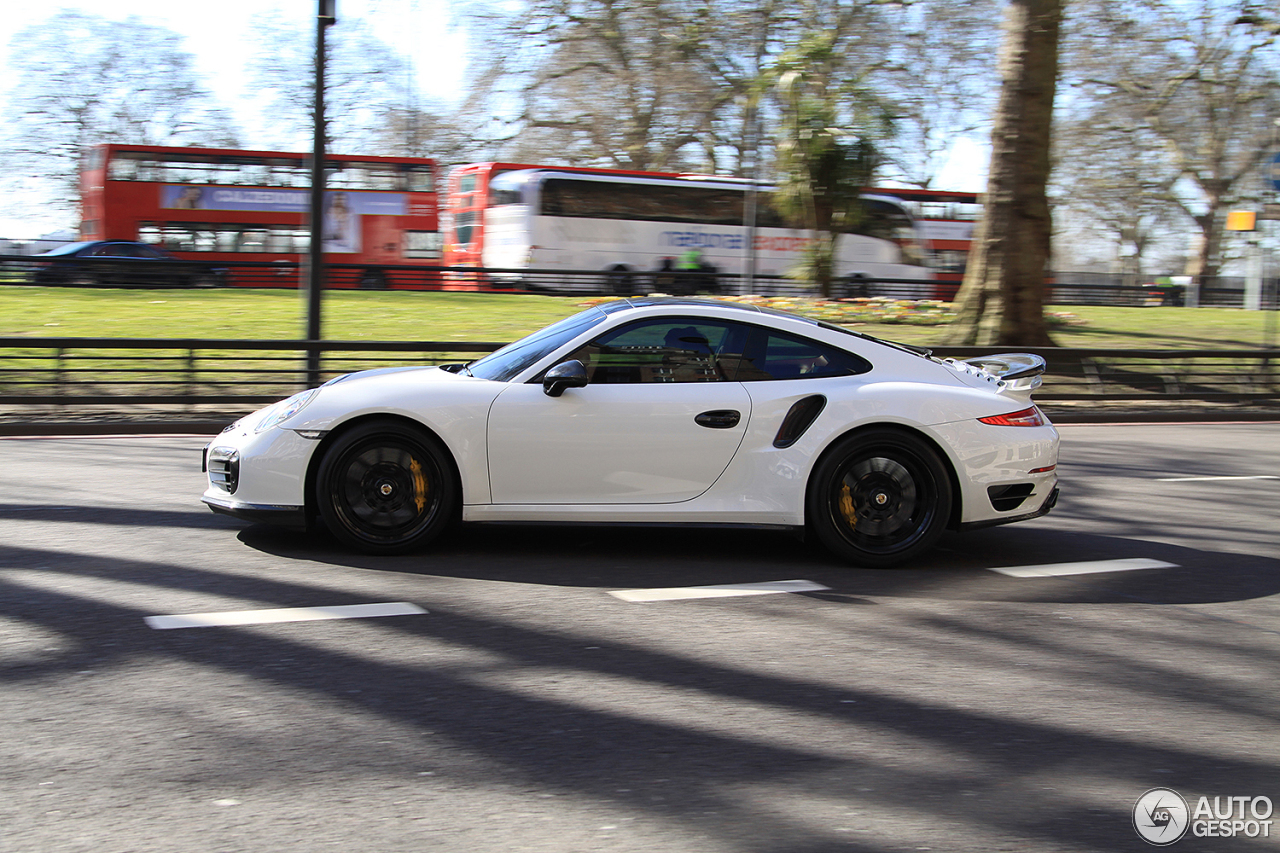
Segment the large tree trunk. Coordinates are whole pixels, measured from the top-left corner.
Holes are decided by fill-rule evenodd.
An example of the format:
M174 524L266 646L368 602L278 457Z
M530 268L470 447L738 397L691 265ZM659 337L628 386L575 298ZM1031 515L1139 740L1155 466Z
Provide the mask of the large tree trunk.
M1002 87L992 133L992 158L983 217L976 230L965 278L957 298L959 316L948 342L959 345L1024 346L1053 346L1043 315L1045 273L1050 253L1051 222L1046 190L1050 167L1051 126L1058 67L1058 49L1063 0L1011 0L1006 16L1000 63Z

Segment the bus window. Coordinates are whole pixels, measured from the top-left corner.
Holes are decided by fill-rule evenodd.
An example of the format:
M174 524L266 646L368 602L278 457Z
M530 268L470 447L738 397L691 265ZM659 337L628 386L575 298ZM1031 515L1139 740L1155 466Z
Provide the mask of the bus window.
M474 174L463 175L459 180L458 189L458 194L467 194L475 192L478 177Z
M489 205L496 206L519 204L523 204L523 191L524 183L523 179L506 179L506 175L491 181L489 187ZM548 202L544 186L543 205L552 204L559 204L558 199Z
M411 192L432 192L434 188L432 171L430 167L414 164L407 164L402 167L407 184L407 190Z
M136 180L137 170L137 161L130 159L113 159L110 164L108 170L108 180Z
M266 251L266 228L247 228L240 234L238 251L247 252L259 252Z
M399 190L403 191L406 187L406 183L397 172L386 169L369 169L368 175L369 188L376 190Z
M288 232L272 228L266 233L265 247L265 251L276 253L289 253L293 251L291 236Z
M442 239L439 232L429 231L404 231L404 257L409 258L440 258L442 247Z
M471 210L457 213L454 218L454 242L461 244L466 244L472 242L477 216L477 211Z

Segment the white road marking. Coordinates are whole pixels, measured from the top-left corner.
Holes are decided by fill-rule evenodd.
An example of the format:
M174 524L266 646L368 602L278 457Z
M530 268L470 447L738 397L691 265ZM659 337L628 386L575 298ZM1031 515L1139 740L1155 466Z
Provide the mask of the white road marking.
M610 594L625 601L637 602L762 595L827 590L831 588L806 580L786 580L756 583L729 584L678 588L664 588L611 591Z
M1174 564L1151 559L1135 558L1085 562L1079 562L1013 567L994 567L989 570L1013 577L1025 578L1040 577L1054 577L1098 573L1116 572L1178 567Z
M405 602L319 607L271 609L215 612L175 615L149 616L144 620L149 627L159 630L220 626L232 626L341 619L424 614L428 611L416 605Z
M1209 476L1166 478L1157 478L1157 482L1191 482L1214 481L1251 480L1271 480L1280 479L1279 475L1253 475L1251 476Z

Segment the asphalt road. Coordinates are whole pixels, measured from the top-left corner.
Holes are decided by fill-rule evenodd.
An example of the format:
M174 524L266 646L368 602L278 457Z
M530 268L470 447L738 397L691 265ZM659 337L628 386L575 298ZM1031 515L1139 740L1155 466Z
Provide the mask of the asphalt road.
M1024 524L948 537L918 564L892 571L851 570L790 535L759 531L465 527L425 555L380 559L343 553L331 540L252 526L211 514L200 504L199 437L0 439L0 851L602 851L702 853L818 853L822 851L1110 851L1151 849L1134 830L1134 803L1150 788L1172 788L1195 810L1200 797L1280 800L1280 425L1064 426L1063 498L1053 515ZM417 615L158 630L148 616L398 602L425 609ZM631 602L617 591L806 579L825 591ZM1279 840L1186 835L1171 850L1276 850ZM1038 578L1018 568L1118 560L1127 569Z

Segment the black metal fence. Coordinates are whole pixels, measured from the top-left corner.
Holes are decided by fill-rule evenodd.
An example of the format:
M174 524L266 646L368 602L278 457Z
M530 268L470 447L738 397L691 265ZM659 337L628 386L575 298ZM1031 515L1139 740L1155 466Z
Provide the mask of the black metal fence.
M519 293L632 295L638 293L798 296L813 293L806 284L784 277L759 275L750 278L713 271L649 271L629 269L547 271L443 266L427 264L327 264L326 287L339 289L448 290ZM0 255L0 284L19 285L136 288L203 287L297 288L302 272L297 261L174 262L112 258L58 260L36 256ZM1134 283L1122 277L1090 273L1059 272L1047 279L1049 304L1134 306L1179 305L1187 301L1184 287ZM880 279L852 276L836 282L835 298L877 298L951 301L959 285L958 280ZM1236 277L1221 277L1203 282L1198 291L1200 305L1208 307L1242 307L1245 300L1244 280ZM1275 280L1263 287L1263 307L1277 308Z
M104 339L0 337L0 407L47 407L64 413L96 405L193 407L215 404L230 412L246 412L305 388L305 364L309 353L319 353L323 379L358 370L397 366L418 366L471 360L498 347L499 343ZM1159 403L1186 401L1247 405L1280 403L1280 350L1152 350L1048 349L1030 350L1046 357L1049 368L1036 399L1046 404ZM964 358L993 353L992 348L964 347L936 349L935 355Z

